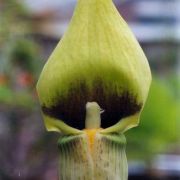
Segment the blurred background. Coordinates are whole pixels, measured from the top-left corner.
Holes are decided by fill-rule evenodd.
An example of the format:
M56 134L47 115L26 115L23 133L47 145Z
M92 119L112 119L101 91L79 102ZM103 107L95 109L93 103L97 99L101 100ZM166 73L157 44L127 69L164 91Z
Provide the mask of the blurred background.
M0 180L58 180L58 151L57 146L58 134L54 133L47 133L44 126L35 90L35 85L41 70L46 61L65 31L72 15L76 2L75 0L40 0L36 1L30 0L0 0ZM116 6L121 14L128 23L141 45L149 61L152 70L153 80L148 99L141 118L140 126L131 130L126 133L127 141L127 154L129 165L129 180L141 179L146 180L176 180L180 179L180 0L114 0Z

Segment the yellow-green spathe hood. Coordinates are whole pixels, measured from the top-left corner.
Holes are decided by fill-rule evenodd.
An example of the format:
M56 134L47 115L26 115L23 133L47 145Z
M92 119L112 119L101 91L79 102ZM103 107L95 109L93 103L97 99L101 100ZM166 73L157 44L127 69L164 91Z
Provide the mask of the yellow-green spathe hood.
M80 133L80 130L84 129L85 119L85 106L87 102L96 101L105 111L101 117L102 119L101 124L104 132L123 132L132 127L137 125L139 121L139 116L146 100L151 80L151 74L147 59L137 41L127 25L114 6L112 0L78 0L75 11L68 29L64 36L57 46L48 60L40 76L37 86L38 94L46 126L48 130L61 131L65 133Z

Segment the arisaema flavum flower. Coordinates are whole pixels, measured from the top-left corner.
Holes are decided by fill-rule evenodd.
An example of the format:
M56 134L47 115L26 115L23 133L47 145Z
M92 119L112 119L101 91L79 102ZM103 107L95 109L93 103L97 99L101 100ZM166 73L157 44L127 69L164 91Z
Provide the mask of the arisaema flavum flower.
M74 180L78 179L93 180L127 180L127 163L125 151L125 147L126 141L123 133L129 129L138 125L140 114L146 100L151 80L151 74L147 59L137 41L127 25L114 6L112 0L78 0L76 8L68 29L48 60L41 74L37 85L37 89L45 125L48 131L56 131L62 134L58 142L60 154L60 161L59 176L61 180Z

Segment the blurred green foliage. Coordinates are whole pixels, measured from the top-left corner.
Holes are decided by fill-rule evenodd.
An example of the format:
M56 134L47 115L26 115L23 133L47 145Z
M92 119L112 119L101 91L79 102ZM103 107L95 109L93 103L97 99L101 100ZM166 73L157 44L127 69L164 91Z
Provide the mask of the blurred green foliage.
M5 43L8 43L9 39L14 37L16 35L21 35L26 32L29 31L30 27L28 22L25 19L25 18L28 14L28 13L27 9L23 6L22 5L19 1L15 0L2 0L0 3L0 46Z
M127 152L129 159L140 159L142 158L146 160L150 159L154 153L160 152L165 153L164 150L171 144L177 142L180 136L179 131L179 121L178 123L180 104L178 99L174 92L170 86L168 81L164 81L154 78L150 89L149 96L147 100L146 104L141 116L140 125L136 128L131 129L133 130L128 131L126 135L128 140L127 148ZM175 81L175 79L172 80Z
M31 39L20 38L22 39L17 39L14 43L13 42L9 53L9 59L13 66L17 66L25 70L30 73L34 74L35 76L37 73L39 74L41 66L40 58L38 52L39 54L39 48L37 44L37 43L33 42L33 40Z
M1 67L0 76L0 102L9 105L27 107L32 107L37 103L36 101L35 90L35 86L36 80L38 77L41 66L40 56L38 51L38 47L36 43L35 43L30 39L26 39L22 37L11 43L9 43L8 50L5 55L1 56L1 57L5 62L1 61L0 63Z
M28 11L19 1L15 0L4 0L0 2L0 102L1 104L23 107L35 107L36 101L35 88L35 84L37 80L42 64L39 45L33 40L31 34L31 28L32 26L30 21L27 21L28 15Z
M31 108L31 109L36 105L37 105L36 99L32 96L30 92L22 91L24 92L15 92L7 86L0 86L0 103L6 105L10 105L11 107L15 106L21 108L19 107L27 108Z

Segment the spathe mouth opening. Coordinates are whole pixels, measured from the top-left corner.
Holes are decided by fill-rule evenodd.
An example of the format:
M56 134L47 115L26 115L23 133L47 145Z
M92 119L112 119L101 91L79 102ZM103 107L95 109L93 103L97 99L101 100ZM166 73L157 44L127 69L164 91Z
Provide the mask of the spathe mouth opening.
M56 97L57 103L52 106L48 107L42 104L42 110L45 115L62 121L66 124L72 127L80 130L85 129L86 103L94 101L97 102L102 109L105 110L101 115L101 128L107 128L113 126L123 118L133 115L140 111L142 107L142 104L137 102L137 97L127 91L125 91L119 95L116 93L108 94L107 96L107 91L103 88L102 83L98 82L94 87L93 85L93 90L89 91L84 83L80 83L79 87L71 87L67 97Z

